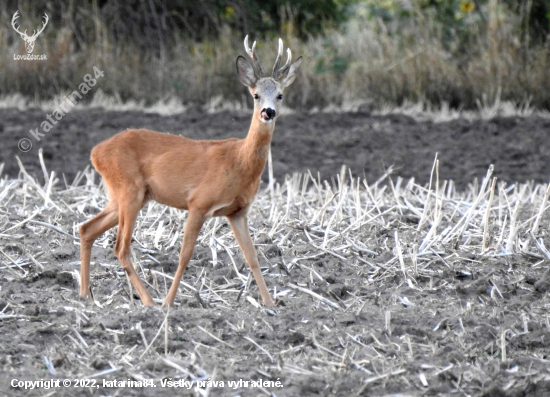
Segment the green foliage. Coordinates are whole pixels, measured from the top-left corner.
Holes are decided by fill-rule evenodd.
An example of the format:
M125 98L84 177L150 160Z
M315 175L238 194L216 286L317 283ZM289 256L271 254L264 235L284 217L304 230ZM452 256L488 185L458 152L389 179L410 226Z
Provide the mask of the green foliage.
M26 8L36 14L47 12L51 15L52 26L59 26L68 21L74 22L71 27L76 35L84 45L96 38L99 23L116 42L129 43L141 48L160 48L166 46L176 37L183 37L197 41L218 38L228 26L231 30L258 37L263 37L282 34L304 38L321 34L325 29L336 28L348 18L347 9L357 0L295 0L291 1L271 0L234 0L230 1L214 0L131 0L127 1L111 0L59 0L54 3L46 0L30 1L9 0L1 6L5 19L17 9Z
M263 35L271 33L280 33L305 38L311 35L316 36L321 34L327 29L337 27L346 20L348 7L355 0L295 0L291 1L271 0L262 1L252 0L242 0L239 2L235 2L235 6L225 6L232 14L230 22L231 27L239 31L246 31L258 35ZM220 3L229 4L224 2Z
M443 45L449 44L457 35L463 41L470 42L476 38L480 31L486 29L492 13L520 15L521 23L517 28L524 35L529 35L530 43L542 43L547 41L550 34L550 0L504 0L494 1L495 10L490 7L491 0L412 0L408 1L392 0L362 0L356 3L357 13L368 20L378 19L386 23L398 21L402 24L412 23L419 20L437 24L442 31ZM501 15L496 17L501 20Z
M503 0L511 11L521 16L521 30L524 35L529 35L530 41L537 43L545 42L548 38L550 34L550 1L546 0Z

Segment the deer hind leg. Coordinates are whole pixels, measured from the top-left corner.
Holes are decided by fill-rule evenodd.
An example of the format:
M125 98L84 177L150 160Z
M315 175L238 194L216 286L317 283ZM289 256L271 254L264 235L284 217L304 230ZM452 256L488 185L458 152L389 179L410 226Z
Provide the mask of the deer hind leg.
M257 253L250 235L248 228L248 224L246 214L241 213L237 215L227 217L231 226L238 243L252 272L258 286L263 302L268 306L274 306L275 304L271 297L260 269Z
M144 203L145 190L140 190L125 194L124 199L119 202L119 225L115 249L115 254L122 264L123 269L126 273L144 305L156 305L138 275L131 261L131 241L136 219Z
M181 278L192 256L197 239L205 219L205 215L202 211L196 210L189 210L188 218L184 230L184 234L182 246L179 259L179 264L170 289L164 301L163 306L173 306Z
M98 237L106 231L118 224L118 205L116 201L110 201L102 212L87 222L80 226L80 241L81 247L80 251L81 265L81 272L80 276L81 280L80 287L80 295L91 298L90 287L89 289L90 279L90 261L92 248L93 244Z

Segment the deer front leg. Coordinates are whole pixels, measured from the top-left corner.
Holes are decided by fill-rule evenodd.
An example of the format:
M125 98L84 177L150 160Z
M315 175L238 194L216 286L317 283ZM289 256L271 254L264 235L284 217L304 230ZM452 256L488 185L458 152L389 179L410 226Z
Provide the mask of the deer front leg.
M184 230L183 242L179 259L179 264L170 289L165 299L162 307L173 306L181 278L192 256L198 235L201 229L205 219L205 215L202 211L194 210L189 210L188 218Z
M261 272L259 263L257 253L252 240L248 229L248 225L246 213L241 213L237 215L227 217L232 228L233 232L257 283L263 302L268 306L276 306L270 295Z

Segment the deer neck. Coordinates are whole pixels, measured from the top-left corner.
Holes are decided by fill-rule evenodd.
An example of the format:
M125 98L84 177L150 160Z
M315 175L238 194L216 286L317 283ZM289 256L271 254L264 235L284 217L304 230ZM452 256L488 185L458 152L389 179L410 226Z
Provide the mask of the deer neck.
M274 128L275 124L275 120L269 123L265 123L261 121L259 111L255 111L252 120L248 134L244 141L241 153L242 158L242 162L246 170L250 172L254 178L259 178L265 166L267 160Z

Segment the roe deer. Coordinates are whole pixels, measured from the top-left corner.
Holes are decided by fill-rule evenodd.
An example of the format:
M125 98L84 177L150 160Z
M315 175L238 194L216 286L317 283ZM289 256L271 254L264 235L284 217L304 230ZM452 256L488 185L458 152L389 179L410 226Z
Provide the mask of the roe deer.
M278 52L271 77L263 77L263 70L255 51L255 42L250 50L247 36L244 41L245 50L252 60L253 65L240 55L236 60L237 74L241 83L248 87L254 99L254 111L248 134L245 139L232 138L218 141L193 140L184 137L146 130L126 130L99 144L91 152L92 163L103 178L110 200L104 210L80 227L81 243L81 274L80 295L91 297L90 284L90 257L93 243L103 232L119 224L114 251L144 305L155 305L154 301L141 281L130 260L130 244L136 219L141 208L150 200L180 209L188 210L178 267L171 287L163 303L164 306L173 306L180 280L192 256L197 237L206 218L214 216L226 216L230 224L237 241L254 276L264 303L270 307L274 304L260 270L257 254L248 229L247 212L258 190L261 175L266 162L275 124L283 98L283 90L295 80L302 58L291 64L291 51L287 48L287 62L280 67L284 44L280 38Z

